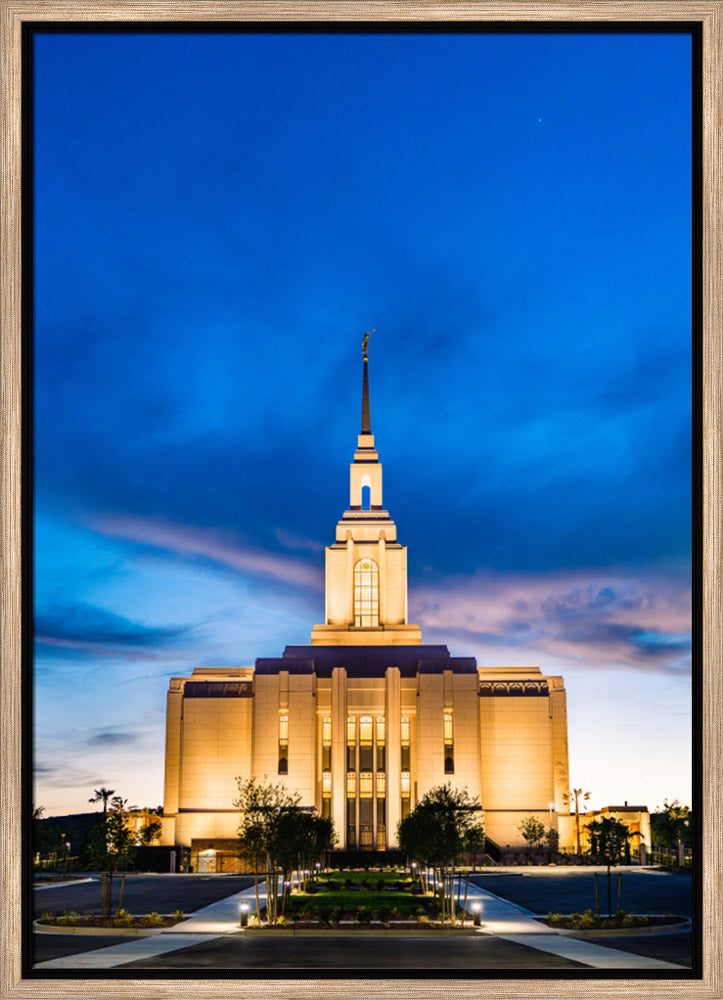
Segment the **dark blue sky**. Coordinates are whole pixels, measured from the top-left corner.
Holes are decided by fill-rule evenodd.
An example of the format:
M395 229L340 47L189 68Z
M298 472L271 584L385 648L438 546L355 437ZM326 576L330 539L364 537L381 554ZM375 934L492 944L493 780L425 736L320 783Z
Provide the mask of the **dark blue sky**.
M39 764L45 805L83 800L88 784L116 782L134 799L159 800L164 692L168 676L201 665L242 664L302 641L323 615L322 552L347 501L348 470L359 422L361 334L376 325L370 352L372 423L385 473L385 501L409 550L410 615L426 636L487 663L533 663L564 674L569 691L573 777L609 800L618 789L583 746L590 726L618 726L626 751L652 763L618 798L687 797L690 513L690 39L683 35L164 35L51 35L35 37L35 358ZM651 786L661 751L677 761L671 787ZM613 709L622 684L631 706Z

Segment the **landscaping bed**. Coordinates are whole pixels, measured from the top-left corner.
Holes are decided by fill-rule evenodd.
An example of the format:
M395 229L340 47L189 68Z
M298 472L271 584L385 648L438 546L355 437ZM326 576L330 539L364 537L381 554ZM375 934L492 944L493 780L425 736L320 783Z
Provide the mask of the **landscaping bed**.
M296 891L289 895L276 923L267 929L294 927L298 929L332 927L340 929L370 928L405 929L418 929L450 927L449 923L443 925L439 920L439 900L430 894L424 894L418 882L393 872L373 873L357 872L326 873L307 885L305 891ZM252 896L249 900L250 928L266 929L263 908L261 926L254 918L254 904ZM471 927L472 917L467 913L466 926ZM458 907L458 916L463 914Z
M689 922L689 918L668 914L660 915L630 914L623 911L616 915L610 916L604 916L596 914L591 909L582 914L576 913L567 915L556 913L550 913L545 917L536 917L535 919L553 929L559 930L592 932L601 931L624 931L662 927L670 925L681 925Z
M106 918L88 913L82 914L72 911L65 911L61 913L45 912L34 922L40 927L133 930L159 930L173 926L186 918L184 914L179 911L170 915L163 915L153 912L143 915L135 916L122 909L114 917Z

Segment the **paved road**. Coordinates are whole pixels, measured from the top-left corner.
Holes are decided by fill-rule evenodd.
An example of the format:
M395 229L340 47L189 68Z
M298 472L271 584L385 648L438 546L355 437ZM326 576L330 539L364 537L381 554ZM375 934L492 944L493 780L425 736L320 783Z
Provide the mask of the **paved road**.
M692 964L692 935L690 931L684 932L673 932L665 934L612 936L584 936L586 941L619 950L675 963L689 968Z
M129 874L126 878L123 899L123 908L134 914L142 914L154 911L161 913L171 913L178 909L187 914L233 894L253 884L253 879L247 876L231 875L226 876ZM100 914L100 879L96 876L95 881L63 886L37 887L32 894L35 916L47 911L62 913L67 910ZM115 876L113 880L113 899L116 906L120 889L120 876Z
M356 934L352 936L292 937L264 940L260 936L220 938L173 953L122 965L121 969L257 969L271 974L278 969L322 969L375 971L389 969L401 970L498 969L563 969L586 968L583 964L493 937L478 936L457 938L445 937L379 937Z
M525 907L535 913L545 914L550 911L563 913L582 912L595 906L593 876L590 872L560 872L540 874L489 874L473 876L471 882L505 899ZM691 878L690 874L662 873L654 872L622 872L622 908L628 912L649 913L669 913L691 916ZM606 876L598 876L602 908L606 907ZM613 872L613 908L617 903L617 874Z
M548 872L541 874L475 876L499 898L489 897L483 907L485 923L491 933L469 937L431 939L429 934L391 938L357 934L352 937L330 934L322 938L241 936L228 932L227 923L233 932L239 891L252 884L252 878L235 876L129 876L123 904L133 912L182 909L187 913L211 905L186 926L199 925L179 949L181 935L173 934L177 942L165 941L173 947L157 951L149 938L133 940L149 942L150 948L132 948L128 963L110 947L120 942L116 936L99 938L76 935L36 935L35 963L77 955L82 967L82 953L108 948L117 968L207 969L212 968L271 970L275 968L408 969L574 969L595 964L597 954L586 955L582 940L551 938L529 933L530 917L499 899L507 899L534 912L584 910L592 893L590 873ZM642 912L681 911L689 907L689 877L626 872L633 898ZM585 938L590 942L625 953L685 965L690 963L691 933ZM82 898L98 902L98 882L69 887L35 891L38 909L62 908L84 909ZM101 966L108 960L98 955ZM228 921L229 906L233 919Z

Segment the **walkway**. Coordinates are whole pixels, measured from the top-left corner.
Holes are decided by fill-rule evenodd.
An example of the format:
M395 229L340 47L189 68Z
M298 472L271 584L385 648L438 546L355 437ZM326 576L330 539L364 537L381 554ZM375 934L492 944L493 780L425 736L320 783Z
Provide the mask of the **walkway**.
M487 937L495 937L551 955L581 963L590 968L636 970L662 969L679 970L682 966L561 935L535 920L531 911L469 884L467 908L471 913L472 904L480 902L482 925L478 933ZM149 960L174 951L217 940L225 935L239 935L239 907L242 902L248 902L252 911L255 905L255 890L251 887L196 911L188 920L153 936L135 937L124 943L38 963L36 969L107 969Z

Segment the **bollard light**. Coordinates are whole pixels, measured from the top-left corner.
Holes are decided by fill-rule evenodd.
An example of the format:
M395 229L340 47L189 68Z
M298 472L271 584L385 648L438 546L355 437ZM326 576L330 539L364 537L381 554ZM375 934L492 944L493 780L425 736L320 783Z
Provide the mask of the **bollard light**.
M248 923L249 903L241 903L239 908L240 912L239 926L243 928L248 927Z
M478 927L481 926L481 908L482 910L481 903L477 902L473 903L471 907L473 915L473 925Z

